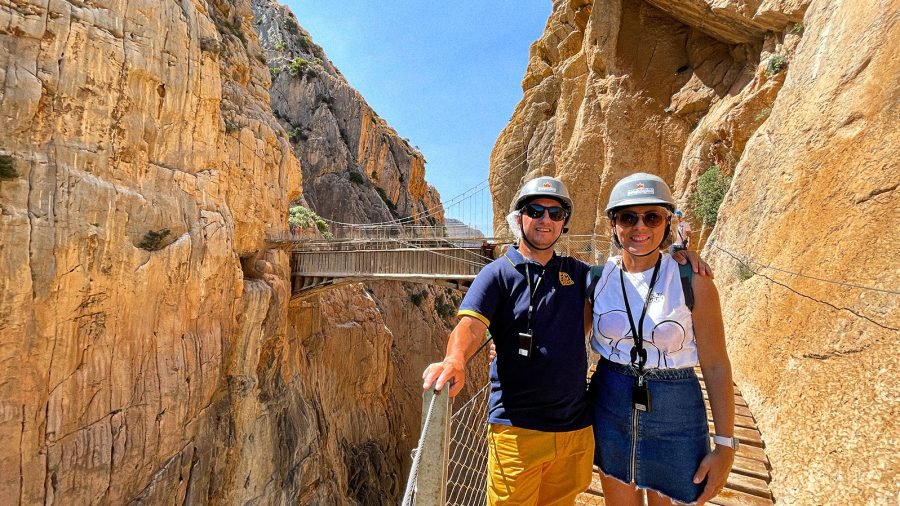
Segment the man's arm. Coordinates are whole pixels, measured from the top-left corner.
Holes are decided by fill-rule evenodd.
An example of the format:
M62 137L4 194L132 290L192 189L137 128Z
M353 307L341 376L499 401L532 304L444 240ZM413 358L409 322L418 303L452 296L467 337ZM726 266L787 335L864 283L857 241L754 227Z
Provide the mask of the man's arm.
M423 373L423 391L433 387L437 391L442 390L445 384L450 383L450 396L455 397L461 390L465 383L465 366L467 361L477 349L485 341L487 328L483 322L475 317L464 315L451 333L448 342L446 354L442 362L430 364Z
M702 260L696 251L680 250L675 252L672 256L679 264L684 265L688 263L692 266L693 272L701 275L702 276L714 277L712 269L706 262Z

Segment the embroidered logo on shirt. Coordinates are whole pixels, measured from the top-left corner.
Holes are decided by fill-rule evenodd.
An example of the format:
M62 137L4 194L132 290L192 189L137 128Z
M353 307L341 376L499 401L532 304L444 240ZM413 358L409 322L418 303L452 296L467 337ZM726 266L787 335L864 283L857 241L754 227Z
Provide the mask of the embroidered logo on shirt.
M564 272L560 271L559 274L559 281L562 286L569 286L574 285L574 282L568 274Z

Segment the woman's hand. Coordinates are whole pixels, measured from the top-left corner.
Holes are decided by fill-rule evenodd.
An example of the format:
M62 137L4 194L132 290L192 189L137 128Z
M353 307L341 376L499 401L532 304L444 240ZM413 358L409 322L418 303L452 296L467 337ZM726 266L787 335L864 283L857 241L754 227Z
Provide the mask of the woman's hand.
M702 460L694 476L693 480L695 484L701 483L705 477L707 480L705 487L697 502L701 504L710 500L719 494L724 487L733 464L735 451L734 449L717 445L713 451Z

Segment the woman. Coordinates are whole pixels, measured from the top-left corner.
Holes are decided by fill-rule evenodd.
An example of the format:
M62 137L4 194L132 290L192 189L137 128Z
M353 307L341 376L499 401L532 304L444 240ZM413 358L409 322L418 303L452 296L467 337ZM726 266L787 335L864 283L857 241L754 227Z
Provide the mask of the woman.
M667 239L674 200L666 182L654 175L639 173L620 180L613 189L606 210L615 243L622 255L609 258L593 290L593 325L592 348L601 355L591 382L596 447L595 462L602 470L601 482L608 505L642 505L645 492L649 506L676 503L702 503L717 495L725 484L738 442L733 438L734 402L730 364L724 342L724 332L717 292L710 276L686 277L689 288L684 288L677 262L660 251ZM705 379L716 430L716 448L710 452L707 418L702 392L694 368L699 362ZM693 293L693 311L685 302Z

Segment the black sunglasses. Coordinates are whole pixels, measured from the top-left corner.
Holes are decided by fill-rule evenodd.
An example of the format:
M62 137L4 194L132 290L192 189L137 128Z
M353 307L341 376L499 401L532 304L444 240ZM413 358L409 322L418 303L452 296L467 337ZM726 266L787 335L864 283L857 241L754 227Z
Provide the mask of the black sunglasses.
M567 210L560 206L545 206L534 203L530 203L524 207L525 214L532 219L537 219L542 218L546 210L551 220L556 222L564 220L567 215Z
M666 222L667 214L659 211L649 211L645 213L636 213L632 211L623 211L616 214L614 218L617 223L625 227L635 227L640 219L649 228L657 228L661 226Z

